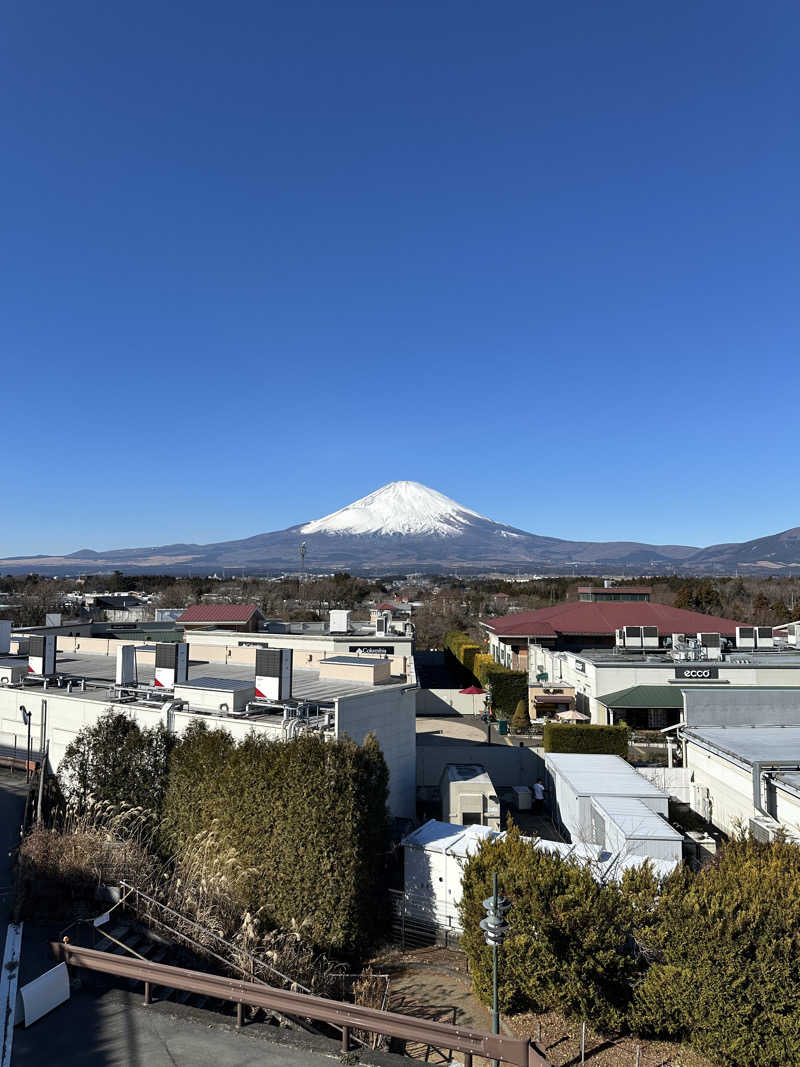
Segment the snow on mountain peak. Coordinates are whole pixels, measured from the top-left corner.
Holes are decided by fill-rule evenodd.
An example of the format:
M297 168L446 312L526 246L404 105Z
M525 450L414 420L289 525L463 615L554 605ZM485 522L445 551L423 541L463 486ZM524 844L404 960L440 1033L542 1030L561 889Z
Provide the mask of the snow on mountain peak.
M459 534L475 519L491 521L442 494L417 482L409 481L395 481L337 511L303 526L300 532L304 534L323 533L333 534L426 535L454 536Z

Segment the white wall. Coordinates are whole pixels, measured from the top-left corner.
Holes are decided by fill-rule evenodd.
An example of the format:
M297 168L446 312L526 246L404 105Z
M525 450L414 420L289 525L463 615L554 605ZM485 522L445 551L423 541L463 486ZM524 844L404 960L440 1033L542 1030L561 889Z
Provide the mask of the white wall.
M376 735L389 770L389 808L392 815L412 819L416 813L416 749L415 690L394 687L386 689L378 689L337 699L336 736L346 735L361 744L370 732Z

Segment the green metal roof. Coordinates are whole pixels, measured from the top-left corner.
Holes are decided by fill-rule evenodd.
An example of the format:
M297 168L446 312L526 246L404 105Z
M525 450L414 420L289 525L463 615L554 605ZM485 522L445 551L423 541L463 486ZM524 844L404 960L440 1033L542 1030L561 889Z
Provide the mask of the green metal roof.
M598 701L608 707L638 709L657 709L666 708L683 709L682 687L670 685L638 685L597 697Z

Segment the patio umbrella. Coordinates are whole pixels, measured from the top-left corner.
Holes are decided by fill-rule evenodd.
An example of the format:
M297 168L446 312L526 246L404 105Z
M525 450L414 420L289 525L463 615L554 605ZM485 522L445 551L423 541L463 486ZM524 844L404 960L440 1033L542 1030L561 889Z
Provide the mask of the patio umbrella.
M556 717L563 721L569 721L575 723L582 721L588 721L590 717L573 709L558 713Z
M478 686L472 685L461 690L460 691L461 694L473 696L473 716L476 714L475 709L475 696L484 694L485 690Z

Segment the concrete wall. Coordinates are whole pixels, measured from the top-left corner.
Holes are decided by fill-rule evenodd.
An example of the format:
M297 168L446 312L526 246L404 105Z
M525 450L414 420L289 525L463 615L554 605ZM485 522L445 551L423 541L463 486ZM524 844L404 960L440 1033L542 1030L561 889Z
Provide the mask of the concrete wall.
M338 698L336 712L336 736L346 735L361 744L369 733L375 734L389 769L389 808L392 815L404 818L413 818L416 813L416 796L415 783L416 755L415 692L396 687Z
M463 715L473 719L473 707L476 713L473 721L477 722L484 711L484 697L479 695L474 696L462 694L458 689L443 688L427 689L420 688L417 692L417 715L434 716Z
M534 748L456 740L442 737L440 741L431 741L429 734L424 743L417 744L417 786L429 794L434 790L438 790L445 766L450 763L473 763L483 765L497 789L507 789L514 785L532 785L543 775L544 762L542 757Z

